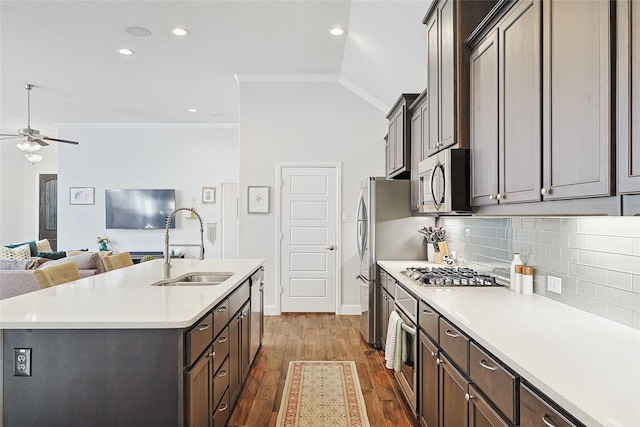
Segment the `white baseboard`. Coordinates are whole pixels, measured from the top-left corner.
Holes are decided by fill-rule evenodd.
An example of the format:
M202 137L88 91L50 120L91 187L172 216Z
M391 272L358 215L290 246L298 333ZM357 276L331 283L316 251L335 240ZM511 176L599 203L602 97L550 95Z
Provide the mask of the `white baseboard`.
M264 308L264 315L267 316L274 316L282 314L278 311L276 306L274 305L265 305Z
M343 315L360 315L362 314L362 310L360 305L358 304L352 304L346 305L346 304L341 306L341 309L340 314Z

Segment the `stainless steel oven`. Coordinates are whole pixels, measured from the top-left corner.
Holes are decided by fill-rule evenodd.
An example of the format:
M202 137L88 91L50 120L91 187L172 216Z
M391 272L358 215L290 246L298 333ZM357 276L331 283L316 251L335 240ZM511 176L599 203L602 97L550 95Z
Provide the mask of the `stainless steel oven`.
M470 209L470 156L469 149L446 149L431 156L419 163L420 203L420 212L441 214L448 213L468 213Z
M417 318L418 304L417 299L400 286L396 286L395 301L395 310L403 321L402 326L402 333L404 337L398 335L397 340L403 340L403 346L406 345L406 349L400 351L405 354L401 358L402 363L400 372L395 372L395 376L404 394L415 415L416 412L416 403L417 377L416 366L418 362L418 351ZM398 349L398 343L395 348Z

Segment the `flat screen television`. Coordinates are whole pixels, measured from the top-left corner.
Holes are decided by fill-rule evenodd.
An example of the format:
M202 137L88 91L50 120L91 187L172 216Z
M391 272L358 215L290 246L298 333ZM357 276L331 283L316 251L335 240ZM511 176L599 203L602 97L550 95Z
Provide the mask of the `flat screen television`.
M173 212L176 206L174 189L105 189L106 223L106 229L164 229L167 216ZM175 228L175 216L171 219L170 228Z

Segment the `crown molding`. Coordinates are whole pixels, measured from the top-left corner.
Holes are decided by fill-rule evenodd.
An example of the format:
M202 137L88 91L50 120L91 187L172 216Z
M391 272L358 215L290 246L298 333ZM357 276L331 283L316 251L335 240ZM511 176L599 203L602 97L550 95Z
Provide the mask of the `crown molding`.
M335 74L234 74L234 77L238 83L320 83L337 83L339 79L339 75Z
M375 107L386 114L390 110L390 106L389 106L349 80L341 76L340 77L338 82L347 89L351 91L355 94Z
M166 129L238 129L238 123L56 123L55 126L59 129L78 129L82 128L93 129L104 128L123 129L153 128Z

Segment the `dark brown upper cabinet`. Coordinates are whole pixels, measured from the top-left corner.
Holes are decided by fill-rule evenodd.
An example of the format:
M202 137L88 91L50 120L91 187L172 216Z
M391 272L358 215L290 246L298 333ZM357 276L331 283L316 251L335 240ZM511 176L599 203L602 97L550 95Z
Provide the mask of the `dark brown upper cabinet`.
M409 105L417 98L419 94L402 94L389 112L387 116L389 123L388 133L386 145L386 176L388 179L395 178L410 178L411 162L411 116L409 110Z
M469 50L464 41L495 4L495 1L464 1L442 0L433 2L423 21L426 26L427 48L427 93L428 113L427 156L454 145L463 148L469 148Z
M613 194L614 181L612 177L614 169L612 143L612 107L611 102L612 34L611 15L614 2L604 1L559 1L542 2L543 122L543 183L541 191L544 200L564 199L606 196Z

